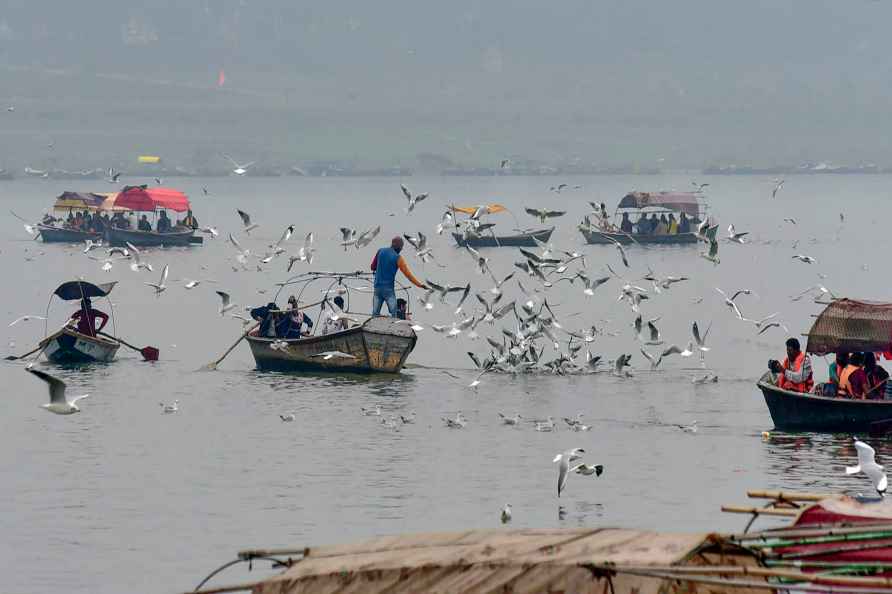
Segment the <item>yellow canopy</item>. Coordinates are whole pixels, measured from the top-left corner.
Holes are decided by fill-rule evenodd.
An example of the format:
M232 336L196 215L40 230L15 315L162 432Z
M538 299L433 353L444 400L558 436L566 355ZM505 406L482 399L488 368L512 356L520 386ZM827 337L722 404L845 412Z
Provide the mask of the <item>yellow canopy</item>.
M470 215L474 213L478 208L486 208L486 214L493 214L507 210L505 207L499 204L491 204L489 205L484 205L468 207L459 207L457 206L453 207L455 211Z
M160 163L161 159L159 156L147 155L141 155L137 158L138 163L145 164L156 164Z

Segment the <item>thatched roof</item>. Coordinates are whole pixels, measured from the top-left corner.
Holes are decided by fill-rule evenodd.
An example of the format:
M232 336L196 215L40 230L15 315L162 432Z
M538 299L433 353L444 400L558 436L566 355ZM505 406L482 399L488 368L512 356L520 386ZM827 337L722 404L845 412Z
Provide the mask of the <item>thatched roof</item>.
M818 317L808 334L807 351L821 355L837 351L854 352L888 352L892 341L892 303L886 303L848 299L841 299L832 301Z

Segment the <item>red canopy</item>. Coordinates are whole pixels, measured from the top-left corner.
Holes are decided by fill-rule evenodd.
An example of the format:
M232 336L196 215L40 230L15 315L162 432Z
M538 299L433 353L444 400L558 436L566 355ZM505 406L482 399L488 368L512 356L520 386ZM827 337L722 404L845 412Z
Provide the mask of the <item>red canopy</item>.
M155 187L133 186L126 188L116 196L114 206L136 211L153 211L157 209L168 209L178 212L184 212L192 208L186 195L180 191L171 188Z

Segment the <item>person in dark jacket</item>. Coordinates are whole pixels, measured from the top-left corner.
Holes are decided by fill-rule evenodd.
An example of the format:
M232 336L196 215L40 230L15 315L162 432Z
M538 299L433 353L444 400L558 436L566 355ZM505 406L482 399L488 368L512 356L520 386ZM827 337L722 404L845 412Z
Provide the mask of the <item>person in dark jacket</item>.
M261 322L259 330L259 337L275 338L277 335L277 326L281 321L279 308L275 302L271 302L264 306L252 309L250 312L251 317L256 320Z
M147 218L147 215L143 214L138 223L138 230L145 232L151 232L152 228L150 223Z

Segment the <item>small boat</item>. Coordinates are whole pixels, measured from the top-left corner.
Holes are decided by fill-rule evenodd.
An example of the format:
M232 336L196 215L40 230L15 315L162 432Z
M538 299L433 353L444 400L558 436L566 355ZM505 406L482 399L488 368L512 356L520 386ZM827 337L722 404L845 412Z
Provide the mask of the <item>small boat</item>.
M578 227L588 244L612 244L617 242L623 244L680 245L697 243L697 237L691 232L686 232L673 234L629 233L619 231L623 214L637 215L633 223L645 217L671 214L678 218L683 214L690 219L691 230L700 221L706 218L706 209L701 192L630 192L621 199L614 212L614 222L610 224L606 214L600 216L605 222L597 224L591 223L590 216L586 216Z
M187 246L195 243L195 239L200 240L196 243L202 242L202 237L194 237L194 229L176 229L167 233L162 233L114 228L106 229L105 236L111 246L124 246L128 243L138 247L169 246Z
M114 208L137 212L148 212L155 213L160 210L171 210L179 213L191 210L191 206L185 193L169 188L143 186L126 186L114 199L113 204ZM124 246L128 243L138 247L169 246L184 246L203 243L203 238L194 236L195 231L189 227L175 226L169 232L145 231L112 227L106 230L105 235L111 246Z
M39 347L48 360L55 363L109 362L113 360L120 346L119 342L112 337L98 336L90 336L80 333L70 325L67 325L40 341ZM85 298L107 297L117 282L106 283L98 285L79 280L62 283L52 294L64 301L79 301Z
M48 225L38 224L37 226L41 240L47 243L83 243L87 240L97 241L102 238L102 234L96 232L82 231L75 229L70 229Z
M40 341L39 345L47 359L56 364L69 363L108 362L113 360L120 346L118 342L101 336L93 337L82 334L71 328L66 327Z
M417 341L417 337L411 326L403 321L388 317L372 317L361 325L336 333L290 340L266 338L251 334L246 337L258 368L265 370L292 371L325 371L367 373L399 373ZM330 356L321 355L324 353L336 353Z
M833 432L877 432L892 422L892 400L856 400L848 398L828 397L787 391L779 388L763 377L757 385L762 392L773 422L777 429L790 431Z
M546 229L533 230L513 235L500 236L483 234L477 237L472 236L467 238L464 234L456 233L451 233L459 247L469 246L475 248L482 247L536 247L536 241L547 243L554 231L554 227Z
M776 428L785 430L827 432L869 432L882 433L892 428L892 399L862 400L785 391L776 387L766 372L757 383ZM806 352L823 356L838 352L865 352L888 353L892 350L892 304L848 299L834 299L818 316L808 334Z

